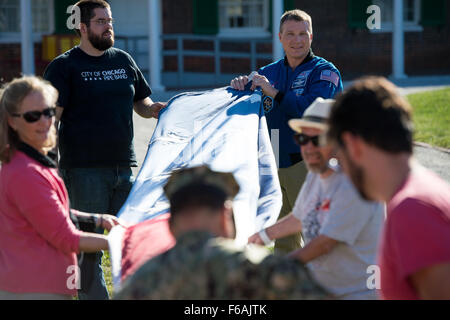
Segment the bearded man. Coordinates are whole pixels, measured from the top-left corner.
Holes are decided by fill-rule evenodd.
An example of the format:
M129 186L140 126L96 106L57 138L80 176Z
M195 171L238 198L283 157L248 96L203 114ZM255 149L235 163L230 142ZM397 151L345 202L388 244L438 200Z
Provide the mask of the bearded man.
M73 48L54 59L47 67L44 78L60 91L57 106L57 119L59 123L59 168L68 191L72 208L86 212L116 214L126 199L134 181L131 168L137 166L133 143L133 110L144 118L157 118L160 111L167 103L153 102L149 97L152 92L147 82L132 57L127 53L114 47L114 35L112 14L109 4L102 0L83 0L76 3L74 12L80 14L80 23L75 30L80 38L80 45ZM101 267L101 253L79 256L81 268L81 287L79 291L79 299L109 299ZM80 228L84 231L92 231L86 226L80 223ZM103 234L103 229L95 231Z
M370 284L368 271L370 266L375 264L378 238L384 220L385 204L364 201L350 181L342 171L334 158L334 148L324 143L326 124L334 99L317 98L305 112L301 119L291 119L288 125L297 133L294 137L299 146L308 171L306 179L297 198L293 211L273 225L249 237L249 243L268 244L273 240L301 231L305 241L305 246L290 253L289 257L297 259L306 264L315 279L338 299L377 299L378 293Z
M335 146L344 171L350 178L358 191L363 198L387 203L387 218L381 237L378 258L381 298L389 300L414 300L418 299L443 300L450 300L450 185L434 173L422 166L414 159L413 148L414 130L411 105L399 92L397 87L386 78L370 76L358 79L341 95L337 98L330 115L327 137L330 143Z

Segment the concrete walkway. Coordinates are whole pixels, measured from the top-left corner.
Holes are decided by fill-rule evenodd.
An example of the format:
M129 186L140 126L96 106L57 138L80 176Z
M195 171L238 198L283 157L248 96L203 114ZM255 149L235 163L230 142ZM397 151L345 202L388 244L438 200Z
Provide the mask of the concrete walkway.
M423 165L435 172L450 183L450 150L444 150L423 144L415 146L414 150L416 159ZM401 94L404 95L420 92L434 90L438 90L446 87L450 87L450 76L425 76L423 77L413 77L397 81L393 81L400 89ZM154 130L156 123L156 119L143 119L134 112L134 129L135 137L134 141L139 167L132 170L136 176L145 158L149 142ZM151 97L153 101L167 101L176 95L186 91L169 91L167 92L155 92ZM344 88L352 83L350 82L344 82ZM194 91L203 91L201 89Z
M450 184L450 150L446 150L439 148L435 148L431 146L423 144L415 144L414 150L415 156L419 163L435 172L436 173Z

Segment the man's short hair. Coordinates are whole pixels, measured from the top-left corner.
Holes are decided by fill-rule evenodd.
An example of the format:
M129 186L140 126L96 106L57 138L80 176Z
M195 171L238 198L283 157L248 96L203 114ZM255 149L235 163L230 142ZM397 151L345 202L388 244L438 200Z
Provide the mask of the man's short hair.
M345 132L349 132L362 138L367 143L387 152L394 153L398 153L405 152L412 153L413 147L413 126L411 114L411 106L400 94L396 86L383 77L375 77L371 76L362 78L355 81L353 85L348 88L341 94L336 97L336 101L332 108L329 120L329 129L327 135L330 140L334 141L343 147L342 134Z
M215 172L211 170L206 166L187 168L173 172L164 188L164 191L170 203L170 211L173 216L184 210L204 207L215 210L219 210L223 208L226 201L234 198L239 190L239 186L231 173Z
M95 15L94 10L98 8L104 9L109 8L110 8L110 6L106 1L102 0L82 0L77 2L74 6L77 6L80 10L80 22L86 24L89 28L90 26L90 21ZM81 36L80 30L75 28L75 32L76 32L78 36Z
M281 18L280 21L280 25L279 30L281 34L282 32L282 28L285 22L288 21L292 20L301 22L304 21L308 23L309 28L308 28L311 34L313 33L312 23L312 19L310 15L303 11L298 9L294 9L296 10L291 10L284 13Z

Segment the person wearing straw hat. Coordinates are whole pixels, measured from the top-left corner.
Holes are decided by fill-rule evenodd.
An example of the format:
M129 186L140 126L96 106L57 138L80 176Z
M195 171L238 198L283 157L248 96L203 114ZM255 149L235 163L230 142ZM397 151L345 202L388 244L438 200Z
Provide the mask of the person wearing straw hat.
M249 237L249 243L268 244L273 240L302 230L305 246L290 253L289 257L297 259L306 264L317 281L321 284L339 299L377 299L377 293L370 279L369 267L375 264L378 238L384 220L385 206L381 203L364 201L350 181L341 170L337 162L333 157L334 152L332 147L325 144L326 124L334 99L317 98L305 112L303 118L290 120L289 125L296 133L294 138L299 147L309 172L297 198L293 211L275 224Z

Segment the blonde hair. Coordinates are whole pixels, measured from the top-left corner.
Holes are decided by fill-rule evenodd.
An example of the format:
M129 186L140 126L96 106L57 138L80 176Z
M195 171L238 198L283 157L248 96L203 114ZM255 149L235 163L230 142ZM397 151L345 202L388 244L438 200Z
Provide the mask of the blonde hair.
M313 31L312 24L312 20L311 16L304 11L298 9L294 9L286 12L283 14L280 20L280 33L282 33L282 27L285 22L288 21L292 20L297 21L304 21L308 23L308 29L312 35Z
M0 91L0 162L8 163L11 159L20 142L18 134L8 125L8 118L11 114L18 113L20 105L29 94L36 91L42 94L49 106L54 106L58 98L58 91L47 81L35 76L24 76L20 78L17 78L6 84ZM49 137L44 146L44 150L48 151L52 149L56 146L56 130L54 126L52 126Z

